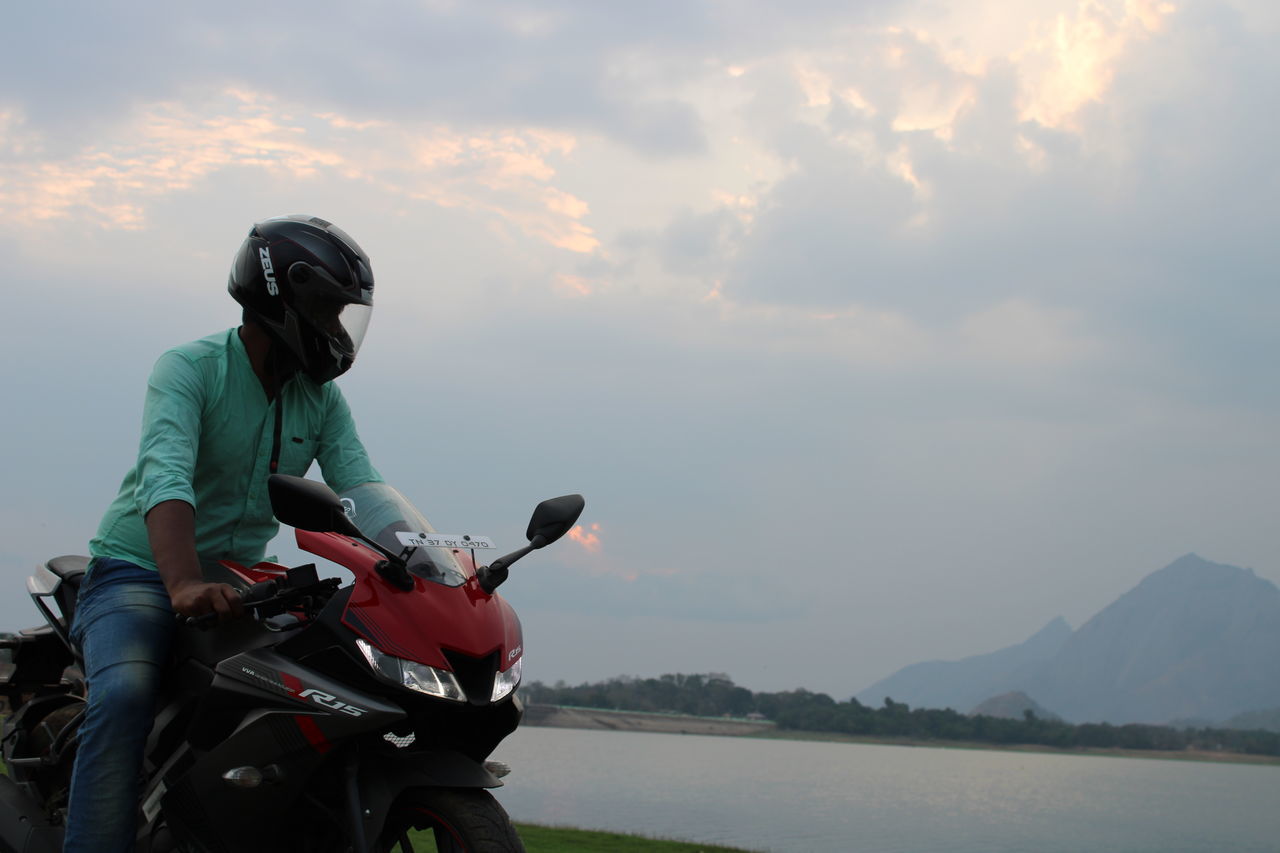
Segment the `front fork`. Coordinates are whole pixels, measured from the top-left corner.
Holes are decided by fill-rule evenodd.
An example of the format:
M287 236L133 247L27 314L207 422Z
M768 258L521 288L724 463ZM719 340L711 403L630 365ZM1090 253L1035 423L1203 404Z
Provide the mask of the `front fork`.
M344 766L344 784L346 803L346 816L347 832L352 844L352 849L358 853L367 853L370 849L367 841L366 826L366 819L371 812L363 805L360 788L360 771L361 765L359 744L352 744L345 757Z
M496 788L504 784L494 770L505 773L499 765L487 765L453 750L413 750L353 743L344 757L347 832L356 853L369 853L371 841L380 836L391 809L398 797L408 789L430 787L466 788Z

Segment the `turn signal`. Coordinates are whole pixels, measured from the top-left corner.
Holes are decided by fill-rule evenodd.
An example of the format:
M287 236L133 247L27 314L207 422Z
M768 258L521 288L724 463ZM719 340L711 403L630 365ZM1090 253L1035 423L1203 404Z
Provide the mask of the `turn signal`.
M221 778L232 786L249 789L256 788L265 783L270 784L279 781L283 775L278 765L273 764L261 769L251 766L245 766L231 769L223 773Z
M263 772L256 767L246 766L231 769L222 774L222 779L234 786L244 788L255 788L261 785L264 780Z

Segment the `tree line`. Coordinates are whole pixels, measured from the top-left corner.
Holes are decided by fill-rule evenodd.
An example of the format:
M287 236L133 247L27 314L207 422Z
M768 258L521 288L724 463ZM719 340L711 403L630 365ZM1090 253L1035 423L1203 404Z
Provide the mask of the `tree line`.
M952 709L914 708L886 697L881 708L864 705L854 698L838 702L830 696L802 689L760 694L735 685L725 673L705 674L669 674L654 678L617 677L603 682L570 686L561 681L550 686L536 681L520 687L523 698L532 703L613 710L739 717L761 715L783 730L842 733L848 735L918 740L958 741L1005 745L1035 745L1062 748L1112 748L1138 750L1199 750L1280 756L1280 733L1260 730L1185 728L1139 724L1114 725L1106 723L1073 724L1039 717L1027 710L1020 719L961 714Z

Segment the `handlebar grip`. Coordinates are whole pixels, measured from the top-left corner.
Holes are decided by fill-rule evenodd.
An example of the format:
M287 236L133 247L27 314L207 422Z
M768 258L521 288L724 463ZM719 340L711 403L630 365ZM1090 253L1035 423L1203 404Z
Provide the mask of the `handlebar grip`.
M275 596L278 591L278 581L274 580L268 580L254 584L241 593L241 601L246 606L262 602Z
M278 592L278 582L274 580L266 580L252 585L240 593L241 603L247 607L264 602L274 597ZM176 614L177 621L188 626L203 629L211 628L218 624L219 618L216 612L211 611L194 617L185 617L180 614Z

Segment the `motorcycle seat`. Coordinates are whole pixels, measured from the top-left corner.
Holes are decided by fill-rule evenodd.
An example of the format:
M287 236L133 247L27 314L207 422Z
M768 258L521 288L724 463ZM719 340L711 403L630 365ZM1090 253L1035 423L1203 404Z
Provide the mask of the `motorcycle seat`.
M49 559L45 565L48 570L60 578L61 582L56 592L56 597L65 620L65 624L69 625L74 613L78 595L90 558L76 555L65 555Z
M46 564L47 568L61 579L72 582L78 587L78 580L72 580L84 574L90 560L89 557L74 555L65 555L50 559Z

